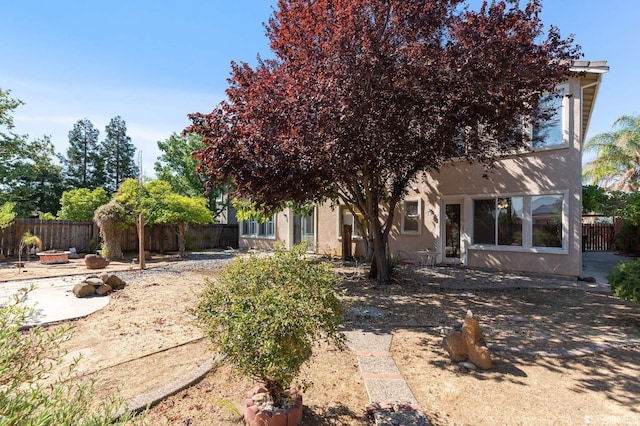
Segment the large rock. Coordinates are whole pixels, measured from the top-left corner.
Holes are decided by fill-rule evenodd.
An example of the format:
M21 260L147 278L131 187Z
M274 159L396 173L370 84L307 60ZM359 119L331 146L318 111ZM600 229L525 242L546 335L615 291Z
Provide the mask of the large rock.
M100 278L101 278L104 283L110 286L115 289L116 288L121 288L126 286L126 282L124 280L117 276L113 274L101 274Z
M490 369L492 366L492 361L488 347L487 347L478 322L470 311L468 311L462 329L462 333L468 352L469 360L479 368L482 369Z
M96 287L90 283L84 282L76 284L73 288L73 292L76 297L81 298L92 296L96 294Z
M468 311L462 327L461 331L454 330L447 335L443 341L443 347L449 354L454 362L459 362L468 360L481 369L490 369L492 366L492 361L489 350L487 347L478 322L473 316L472 312Z
M84 257L85 264L88 269L103 269L109 264L109 260L106 259L96 254L89 254Z
M95 291L98 296L103 296L111 292L112 291L112 287L110 285L106 284L102 284L102 285L98 287Z
M458 362L464 361L468 360L468 353L465 341L462 336L462 331L452 331L445 337L443 341L443 345L444 349L448 352L453 361Z
M102 280L96 277L89 277L85 279L84 282L92 285L95 287L97 287L103 285L104 283Z

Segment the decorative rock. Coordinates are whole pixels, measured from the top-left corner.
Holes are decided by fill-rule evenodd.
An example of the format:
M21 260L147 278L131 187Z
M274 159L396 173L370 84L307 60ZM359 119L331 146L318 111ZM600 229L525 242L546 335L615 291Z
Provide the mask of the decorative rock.
M111 286L107 284L103 284L96 289L95 292L98 296L103 296L111 292L112 291L112 287Z
M431 424L420 407L416 405L381 402L369 404L366 408L368 417L373 420L374 425L387 426L393 425L410 426L430 426Z
M149 261L152 260L152 256L150 251L146 250L145 249L144 254L145 261Z
M86 282L82 282L75 285L72 290L75 296L79 298L82 298L94 295L96 294L96 287L93 285Z
M480 329L478 321L474 319L471 311L468 311L461 331L452 331L443 339L443 347L449 354L454 361L458 362L470 360L477 367L483 369L490 369L492 365L492 361L490 353Z
M88 269L103 269L109 264L108 260L98 255L94 254L89 254L84 257L85 264Z
M263 402L267 400L268 396L269 395L265 392L259 392L261 393L257 393L251 397L252 401L257 402Z
M106 284L107 284L113 288L121 288L126 286L126 282L119 277L115 275L111 274L107 274L106 278L103 273L101 276L102 281Z
M274 409L272 405L270 410L259 407L259 402L254 400L255 394L266 394L266 389L262 386L258 385L251 391L246 394L246 402L244 414L246 422L249 426L297 426L302 420L303 410L302 399L302 395L293 389L291 390L294 400L294 404L285 410ZM262 400L262 395L257 398Z
M85 283L93 285L95 288L104 284L104 282L98 278L93 277L89 277L84 280Z
M464 361L468 360L468 355L466 345L462 335L462 331L452 331L447 335L443 341L443 345L444 349L448 352L453 361L458 362Z
M468 350L469 360L481 369L490 369L492 365L492 361L489 350L487 347L478 322L473 316L472 312L468 311L463 325L462 332Z

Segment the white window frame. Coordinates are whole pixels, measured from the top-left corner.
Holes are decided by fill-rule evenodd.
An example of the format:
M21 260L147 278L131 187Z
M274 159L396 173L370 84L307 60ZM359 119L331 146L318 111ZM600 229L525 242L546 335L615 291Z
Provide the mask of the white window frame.
M262 239L275 239L276 235L276 219L275 215L272 215L267 222L261 222L254 219L249 221L241 221L240 223L241 237L245 238ZM261 232L261 226L267 229L271 228L272 233L266 232ZM249 233L245 233L245 226L249 226Z
M497 251L538 253L561 254L568 254L569 250L569 190L562 190L558 191L547 191L532 193L517 193L495 194L470 197L472 201L479 200L515 197L523 197L522 238L522 246L497 245L497 236L494 244L471 244L469 248L476 250L486 250ZM532 208L531 201L533 197L540 196L551 196L556 195L562 196L562 211L561 215L562 221L562 247L541 247L533 246L533 227ZM471 230L470 241L473 242L475 229L472 221L470 226ZM470 207L473 209L474 203L472 202ZM473 219L473 211L471 216Z
M408 235L421 235L422 228L423 223L422 206L422 199L418 198L419 199L411 199L403 200L401 204L401 234ZM418 224L418 230L406 230L405 225L407 217L407 210L406 205L409 203L417 203L417 211L416 220Z
M354 216L346 205L340 205L338 209L338 239L341 240L342 238L342 231L344 223L344 219L345 215L352 217L350 225L352 226L352 239L362 239L362 236L354 221L355 217Z

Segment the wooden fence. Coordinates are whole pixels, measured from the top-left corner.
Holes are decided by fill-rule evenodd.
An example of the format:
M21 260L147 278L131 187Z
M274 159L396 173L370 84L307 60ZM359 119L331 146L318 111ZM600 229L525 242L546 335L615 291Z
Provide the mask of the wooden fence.
M99 236L99 227L92 222L64 221L58 220L17 219L12 225L0 231L0 253L9 256L17 255L21 236L28 232L39 237L43 243L43 250L67 250L71 247L75 247L77 252L82 253L92 252L97 246L97 240ZM216 248L238 247L239 237L239 229L237 224L210 224L208 225L190 225L187 230L186 243L188 250L194 250ZM145 227L145 249L161 253L177 251L178 247L177 235L173 226L158 226ZM138 237L135 229L128 229L121 243L123 251L135 252L138 247Z
M239 240L239 228L237 224L210 224L208 225L189 225L186 232L185 241L187 250L194 250L216 248L238 248ZM175 226L161 225L155 225L157 226L145 227L145 249L157 253L173 252L178 251L178 245L177 230ZM123 252L135 252L138 248L138 236L136 230L132 228L126 231L121 245Z
M603 223L582 223L583 245L583 250L590 251L605 251L614 250L615 238L615 228L613 224Z

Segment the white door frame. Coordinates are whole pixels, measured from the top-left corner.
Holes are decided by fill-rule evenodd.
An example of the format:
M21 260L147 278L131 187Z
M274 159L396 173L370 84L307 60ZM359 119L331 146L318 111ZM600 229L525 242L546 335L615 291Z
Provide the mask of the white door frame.
M468 197L462 196L449 196L441 198L440 213L440 233L441 237L439 243L439 250L442 254L442 264L458 264L467 265L468 248L470 241L467 224L471 223L472 219L469 215L471 214L471 201ZM459 234L460 242L458 258L446 258L446 206L449 204L460 204L460 227Z

